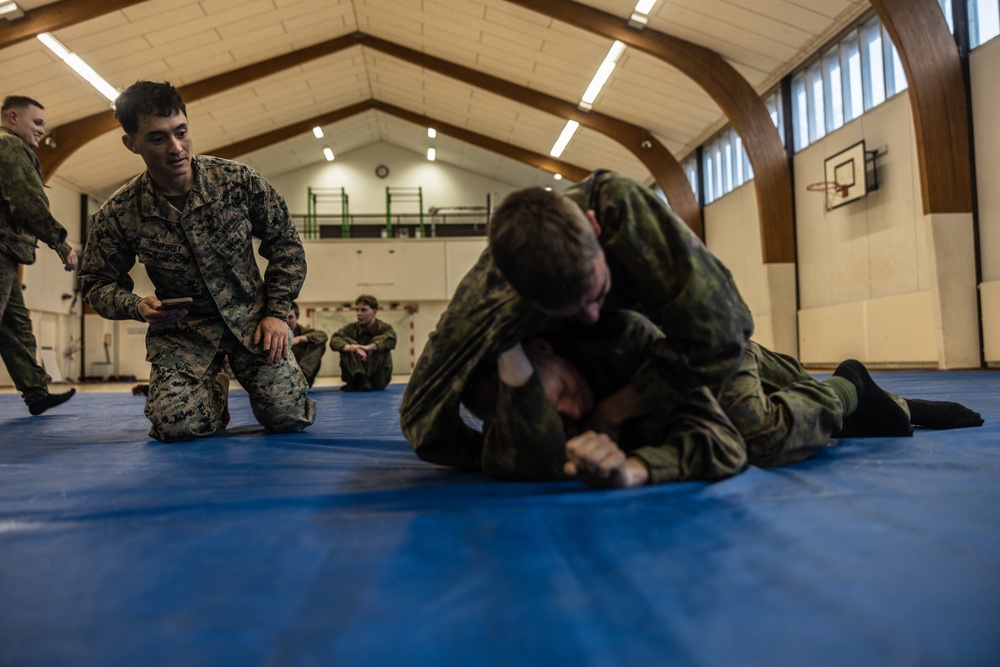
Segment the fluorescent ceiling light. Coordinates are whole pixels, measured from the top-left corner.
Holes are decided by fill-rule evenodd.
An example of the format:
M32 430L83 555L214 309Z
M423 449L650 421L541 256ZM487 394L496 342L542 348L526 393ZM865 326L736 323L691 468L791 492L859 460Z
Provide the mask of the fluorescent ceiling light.
M314 135L314 137L318 139L323 138L324 134L324 133L321 127L317 126L315 127L314 127L312 131Z
M430 161L434 161L436 158L436 149L433 147L431 147L427 149L427 159Z
M110 101L114 102L119 95L118 91L99 75L85 62L78 56L70 51L49 33L41 33L36 37L46 46Z
M334 161L334 153L330 147L326 147L322 150L327 161Z
M428 128L427 131L427 136L430 138L436 138L437 134L435 129L433 128Z
M561 156L576 130L578 129L579 125L578 121L569 120L551 150L550 155L557 158Z
M587 89L581 99L581 103L588 108L592 105L597 96L607 81L615 67L617 62L625 48L625 44L616 40L613 44Z
M649 12L655 4L656 0L638 0L634 10L635 12L643 14L648 14Z
M554 174L554 180L558 180L557 181L562 180L562 175L558 173Z
M24 16L23 9L14 2L10 1L3 2L0 2L0 15L10 21Z

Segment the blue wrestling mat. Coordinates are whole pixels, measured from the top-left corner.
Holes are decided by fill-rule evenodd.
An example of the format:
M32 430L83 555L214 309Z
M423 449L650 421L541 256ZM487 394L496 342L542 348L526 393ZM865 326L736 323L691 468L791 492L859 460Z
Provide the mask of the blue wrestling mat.
M433 467L415 458L397 426L401 385L377 394L345 394L332 387L316 389L319 419L304 435L262 436L241 390L232 392L233 425L225 434L187 444L164 445L148 440L142 400L126 393L84 394L40 417L30 418L17 395L0 395L0 664L17 666L424 665L608 666L613 665L1000 665L1000 372L875 372L882 385L907 397L958 400L983 413L986 427L944 432L918 431L914 437L842 441L809 461L777 469L755 469L717 484L691 483L618 491L592 491L577 483L509 483Z

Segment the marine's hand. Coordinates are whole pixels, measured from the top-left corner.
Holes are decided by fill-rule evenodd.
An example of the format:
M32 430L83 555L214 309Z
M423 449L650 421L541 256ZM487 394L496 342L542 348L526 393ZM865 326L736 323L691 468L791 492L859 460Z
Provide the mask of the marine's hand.
M153 328L172 324L184 318L188 314L188 310L184 309L178 309L160 310L161 302L154 296L146 296L138 303L138 314Z
M75 250L71 250L67 256L64 261L64 265L65 271L70 272L75 271L78 267L78 257Z
M625 452L605 434L589 431L572 438L566 443L566 452L567 462L564 466L564 472L569 476L574 477L591 486L606 488L622 488L643 485L648 481L648 469L640 459L626 456Z
M291 333L286 321L275 317L264 317L257 326L254 336L254 344L262 342L266 361L270 364L277 364L288 358L289 350L289 341Z

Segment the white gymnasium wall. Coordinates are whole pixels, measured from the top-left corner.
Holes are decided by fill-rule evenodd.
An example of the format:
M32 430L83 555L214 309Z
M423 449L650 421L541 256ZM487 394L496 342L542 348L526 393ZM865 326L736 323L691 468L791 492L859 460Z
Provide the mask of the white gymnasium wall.
M938 365L928 248L922 207L918 164L909 96L901 94L796 154L794 164L799 300L799 341L801 361L814 365L831 365L851 356L873 365ZM824 160L864 138L868 150L879 150L878 165L879 189L866 198L826 212L823 194L807 192L805 185L824 179Z
M972 105L974 117L974 133L978 199L978 213L980 240L981 279L980 292L982 315L984 352L987 363L992 366L1000 365L1000 188L996 182L1000 173L1000 121L996 110L1000 107L1000 78L996 75L1000 64L1000 39L994 39L972 52L970 59L970 71L972 86Z
M337 157L333 162L322 162L279 176L264 174L285 199L292 215L304 215L308 210L307 196L308 188L344 188L349 198L351 214L384 214L386 207L386 187L399 188L422 188L425 215L431 207L486 206L488 195L492 195L494 207L504 195L517 188L509 184L494 180L439 162L430 162L422 155L385 143L378 143ZM340 214L339 204L328 204L319 209L320 214ZM386 165L390 171L388 177L381 179L375 176L374 172L377 165ZM401 204L393 204L393 212L407 213L415 212L416 208Z
M732 272L738 288L753 314L755 326L754 340L768 348L775 349L775 333L771 315L772 311L765 269L763 264L756 190L753 182L749 182L705 207L704 220L706 245Z

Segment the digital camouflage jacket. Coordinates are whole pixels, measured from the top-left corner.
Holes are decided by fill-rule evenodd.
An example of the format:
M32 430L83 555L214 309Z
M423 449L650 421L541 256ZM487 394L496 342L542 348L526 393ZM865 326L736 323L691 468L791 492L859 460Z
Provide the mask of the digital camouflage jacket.
M137 258L144 266L158 298L193 297L189 316L177 323L147 330L147 360L171 368L198 372L208 367L227 327L251 352L262 348L252 340L258 323L267 315L284 321L305 280L306 266L303 248L283 199L262 176L246 165L206 155L193 158L194 182L183 211L178 211L154 186L147 171L120 187L91 219L80 275L85 300L101 315L109 319L141 319L136 308L141 298L133 292L134 283L129 274ZM260 239L259 254L268 262L262 277L253 249L253 238Z

